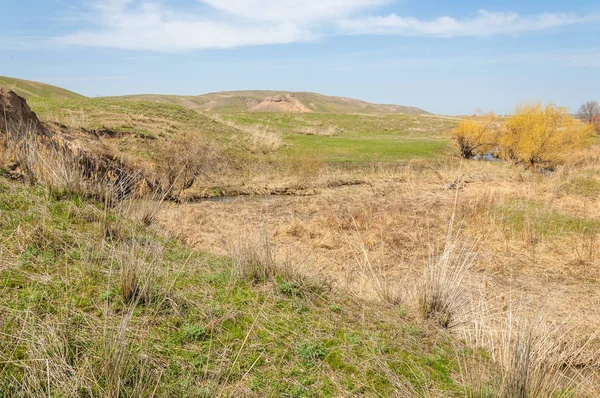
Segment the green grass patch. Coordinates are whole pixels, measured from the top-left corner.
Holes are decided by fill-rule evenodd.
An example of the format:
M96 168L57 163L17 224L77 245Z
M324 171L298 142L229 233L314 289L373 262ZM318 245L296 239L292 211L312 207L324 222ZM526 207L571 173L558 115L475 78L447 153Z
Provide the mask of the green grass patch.
M590 198L598 198L600 195L600 181L592 177L578 176L568 183L565 184L563 188L565 192L569 195L576 195L585 197Z
M447 132L454 126L454 121L427 116L393 115L378 116L343 114L322 114L318 113L294 114L261 113L253 114L222 114L224 119L246 126L267 126L282 133L286 146L278 152L278 156L286 158L303 158L307 152L318 160L329 162L387 162L400 161L415 158L432 158L448 145Z
M302 135L289 135L284 139L291 147L285 149L281 152L287 157L298 157L308 152L318 160L330 162L391 162L419 158L430 158L439 153L447 145L447 141L430 139L413 139L381 137L367 138L306 136Z
M587 231L600 229L600 220L585 218L581 218L557 212L547 205L536 201L523 199L516 199L498 207L497 210L497 216L504 225L514 230L521 232L527 230L535 232L537 236L549 236L573 233L581 233Z

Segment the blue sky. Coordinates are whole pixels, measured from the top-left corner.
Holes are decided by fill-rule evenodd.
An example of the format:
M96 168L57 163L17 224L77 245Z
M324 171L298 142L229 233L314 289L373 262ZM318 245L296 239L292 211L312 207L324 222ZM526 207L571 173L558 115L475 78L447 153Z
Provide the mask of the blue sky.
M374 102L412 105L442 114L467 114L479 109L507 113L517 104L529 101L549 101L575 109L583 102L600 97L600 1L582 0L568 2L555 0L503 1L443 0L53 0L4 1L0 29L0 74L54 84L91 96L143 93L194 94L225 90L260 89L307 91L358 98Z

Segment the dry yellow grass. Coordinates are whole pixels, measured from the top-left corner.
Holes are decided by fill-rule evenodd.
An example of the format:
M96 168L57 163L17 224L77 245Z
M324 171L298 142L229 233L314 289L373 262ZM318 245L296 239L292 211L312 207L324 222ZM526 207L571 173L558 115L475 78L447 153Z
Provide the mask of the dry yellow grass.
M600 148L594 147L575 156L554 174L538 174L509 164L459 160L455 158L426 163L421 162L391 167L380 166L353 172L352 177L366 181L361 185L329 188L321 184L312 196L269 197L244 197L224 203L207 202L167 207L158 215L158 223L192 246L218 253L239 233L240 224L255 229L263 220L262 215L268 214L273 250L281 257L291 258L332 278L336 287L368 299L401 302L406 308L416 304L415 293L432 252L442 253L446 242L449 221L453 215L457 191L443 188L452 182L459 189L454 228L470 241L479 243L471 250L478 253L477 259L461 276L461 287L468 295L461 323L454 331L487 348L503 340L499 337L482 341L477 335L499 326L509 313L524 319L536 319L538 323L554 330L550 337L563 337L568 329L570 341L579 343L583 350L571 350L568 364L596 366L599 362L597 332L600 328L600 315L596 309L600 300L600 258L598 251L600 224L600 192L597 175L600 168ZM341 176L324 168L313 183Z

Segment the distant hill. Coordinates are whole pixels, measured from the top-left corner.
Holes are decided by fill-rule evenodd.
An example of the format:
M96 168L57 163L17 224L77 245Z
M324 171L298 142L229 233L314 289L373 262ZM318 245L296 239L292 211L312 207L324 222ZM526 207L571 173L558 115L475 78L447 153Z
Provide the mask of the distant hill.
M315 93L304 92L258 91L235 91L212 93L196 96L157 95L150 94L144 95L134 95L119 97L123 99L152 101L176 104L200 111L231 112L305 112L338 113L385 114L429 114L420 108L397 105L375 104L355 99L322 95Z
M56 98L63 99L84 98L84 96L59 87L37 82L18 79L8 77L0 76L0 88L5 88L13 90L14 92L23 97L28 99L33 98Z
M380 104L375 104L355 99L323 95L317 93L255 90L257 91L234 91L211 93L195 96L163 95L130 95L115 97L105 97L105 99L138 100L175 104L199 111L230 112L313 112L347 114L351 113L368 114L409 114L416 115L429 113L419 108L398 105ZM7 88L28 99L37 98L75 99L87 97L62 88L42 83L7 77L0 76L0 88Z

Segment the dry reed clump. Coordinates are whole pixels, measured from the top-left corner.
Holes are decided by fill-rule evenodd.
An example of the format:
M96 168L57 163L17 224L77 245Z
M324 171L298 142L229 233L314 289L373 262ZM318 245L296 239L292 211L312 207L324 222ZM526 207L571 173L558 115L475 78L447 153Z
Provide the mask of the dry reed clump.
M233 271L238 278L251 281L257 283L266 281L272 279L277 273L277 265L267 225L263 223L262 227L256 232L252 238L245 236L240 237L230 250L230 257L232 261Z
M347 238L348 246L354 257L354 261L358 266L358 271L360 275L368 284L370 288L382 302L393 305L397 305L405 300L404 293L401 289L401 286L405 286L406 281L392 280L388 277L385 267L385 262L382 258L383 254L378 257L373 255L370 251L368 245L365 241L366 240L361 231L365 230L360 225L356 218L352 217L352 222L355 232L355 236ZM339 228L343 228L342 223Z
M469 298L463 286L463 281L468 271L473 265L477 259L476 244L468 244L463 238L454 235L453 228L454 218L453 214L444 247L439 255L431 254L422 278L417 286L416 299L418 309L423 319L433 321L445 329L453 328L464 322L465 312L469 303Z
M474 324L474 328L465 332L465 336L474 348L481 348L489 357L491 362L498 366L499 379L493 380L486 376L488 369L479 368L471 369L467 366L462 366L461 373L467 384L476 387L466 395L473 397L500 396L511 398L532 398L590 396L595 396L598 390L598 353L591 359L587 352L591 348L592 338L582 340L575 335L576 329L563 324L549 323L543 319L534 319L508 312L503 321L486 324Z
M133 237L132 242L127 245L118 254L117 260L119 264L120 272L120 290L122 298L125 303L138 303L145 304L156 301L159 294L158 288L157 261L161 249L155 246L140 246Z
M244 134L244 140L252 152L257 153L269 153L275 151L283 146L283 135L277 130L267 125L260 124L250 125L243 125L230 120L227 120L218 115L213 115L212 118L220 123L224 124L237 130Z
M330 125L324 126L318 125L316 126L304 126L294 129L295 133L306 135L327 136L334 136L338 134L342 131L338 126L334 125Z
M231 260L233 276L238 279L255 283L269 282L278 284L280 292L301 295L305 293L312 294L318 294L331 289L331 284L327 277L318 273L316 269L310 270L305 266L286 257L279 256L271 239L268 222L263 220L260 227L251 235L243 235L230 247L229 256Z

